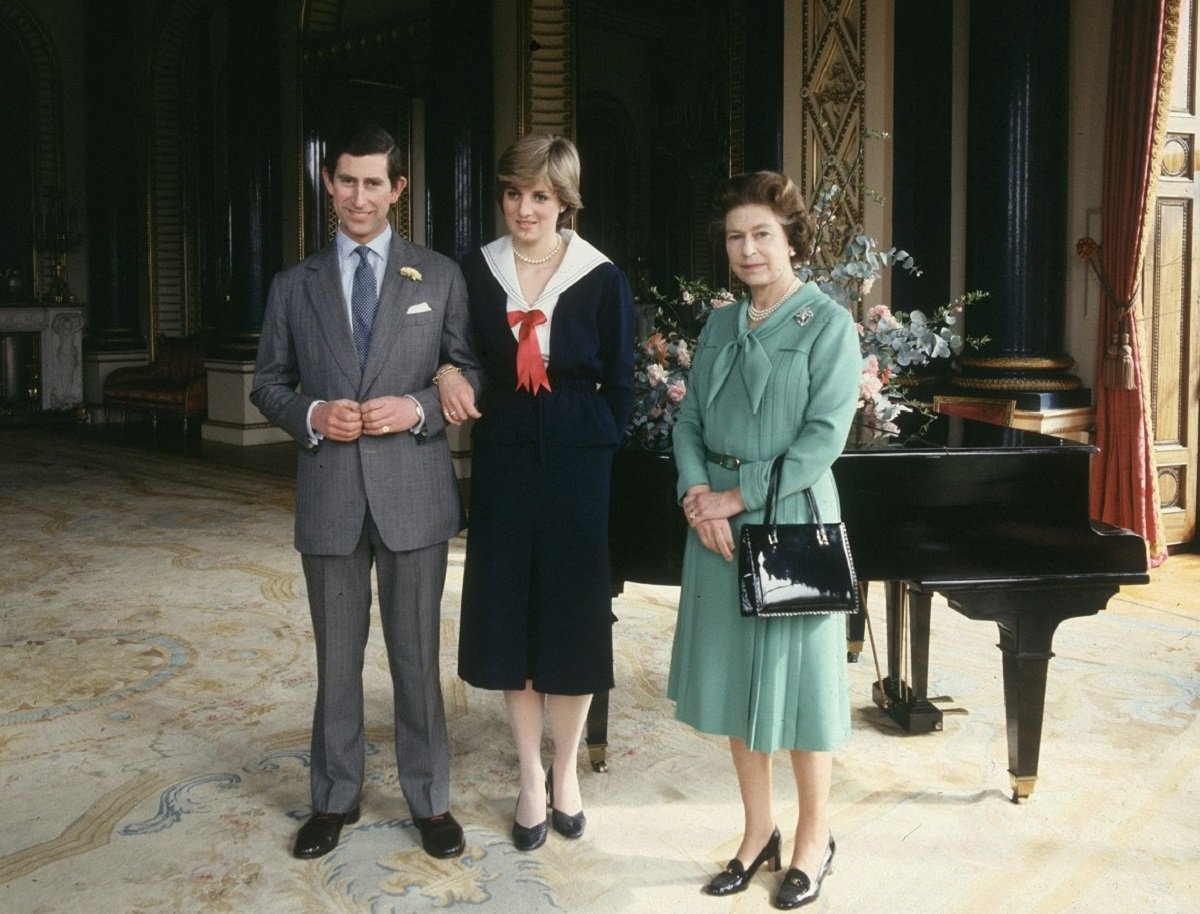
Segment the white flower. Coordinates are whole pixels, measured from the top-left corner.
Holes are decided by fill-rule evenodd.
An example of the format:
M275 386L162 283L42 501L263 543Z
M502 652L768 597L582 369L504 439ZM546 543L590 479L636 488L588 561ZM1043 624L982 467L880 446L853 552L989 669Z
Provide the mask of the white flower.
M419 282L423 281L423 276L418 270L410 266L400 267L399 274L414 282Z

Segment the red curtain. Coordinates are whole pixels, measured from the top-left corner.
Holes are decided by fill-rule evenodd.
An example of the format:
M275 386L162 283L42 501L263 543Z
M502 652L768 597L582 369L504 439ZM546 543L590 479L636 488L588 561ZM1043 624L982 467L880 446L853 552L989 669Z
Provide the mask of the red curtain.
M1096 443L1099 448L1092 467L1090 505L1092 517L1138 532L1147 542L1150 565L1160 565L1167 557L1157 490L1148 407L1136 322L1139 316L1139 280L1144 254L1145 236L1165 121L1173 43L1179 15L1178 0L1114 0L1106 122L1100 262L1104 280L1096 369Z

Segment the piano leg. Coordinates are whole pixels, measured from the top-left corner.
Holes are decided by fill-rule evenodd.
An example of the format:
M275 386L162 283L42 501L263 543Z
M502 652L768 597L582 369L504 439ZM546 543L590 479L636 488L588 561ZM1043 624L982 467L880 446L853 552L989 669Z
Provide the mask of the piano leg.
M594 773L607 773L606 753L607 749L607 732L610 690L594 693L586 720L586 741L589 759Z
M998 623L1002 661L1010 780L1013 803L1019 803L1030 796L1036 783L1040 752L1040 738L1044 717L1045 693L1049 659L1054 655L1049 649L1049 637L1044 653L1020 648L1020 622L1016 631L1003 623Z
M997 624L1002 661L1009 769L1013 803L1020 803L1031 795L1037 781L1049 659L1053 657L1052 642L1055 629L1065 619L1095 614L1106 606L1109 598L1120 589L1114 585L1084 586L1056 586L1051 584L995 589L982 588L941 590L951 607L969 618L993 621Z
M862 580L859 584L861 608L857 613L848 614L846 619L847 641L847 662L852 663L857 662L864 647L868 582Z
M876 683L873 689L873 699L889 716L908 732L942 731L943 712L927 699L928 679L930 623L932 593L920 590L905 582L889 581L886 585L888 675L882 683ZM907 684L904 679L904 645L906 616L909 621L909 665L913 681Z

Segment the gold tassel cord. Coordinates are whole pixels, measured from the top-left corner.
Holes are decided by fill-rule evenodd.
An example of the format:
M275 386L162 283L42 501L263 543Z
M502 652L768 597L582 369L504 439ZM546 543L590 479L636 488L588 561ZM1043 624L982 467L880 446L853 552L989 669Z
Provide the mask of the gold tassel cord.
M1084 237L1077 242L1076 253L1088 263L1100 282L1107 299L1116 309L1115 328L1111 335L1102 361L1101 382L1106 388L1120 390L1133 390L1135 385L1135 375L1133 359L1131 317L1133 301L1137 296L1136 288L1131 301L1123 301L1118 298L1097 261L1100 247L1091 237Z

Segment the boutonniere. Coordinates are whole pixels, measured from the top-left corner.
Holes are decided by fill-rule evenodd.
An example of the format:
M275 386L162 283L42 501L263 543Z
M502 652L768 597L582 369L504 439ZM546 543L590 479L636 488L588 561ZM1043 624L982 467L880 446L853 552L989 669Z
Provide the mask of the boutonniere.
M422 274L415 268L410 266L400 267L399 274L411 281L419 283L423 280Z

